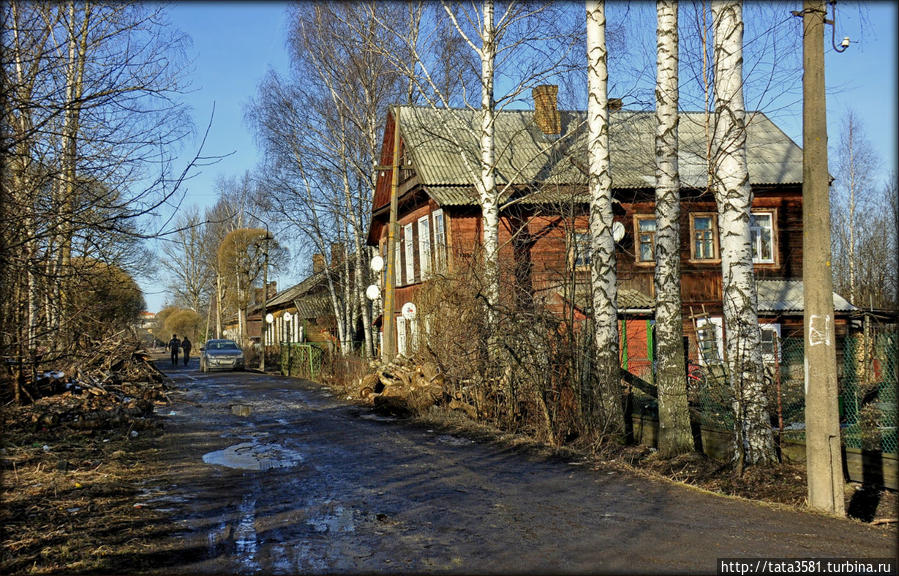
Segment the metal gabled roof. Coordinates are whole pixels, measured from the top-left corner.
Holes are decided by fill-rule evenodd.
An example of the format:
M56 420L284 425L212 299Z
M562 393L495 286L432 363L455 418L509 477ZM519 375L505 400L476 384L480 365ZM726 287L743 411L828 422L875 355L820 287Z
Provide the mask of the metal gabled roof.
M315 273L299 283L283 290L277 293L265 303L267 308L274 308L284 305L291 305L294 299L304 296L320 284L325 281L325 271Z
M480 112L472 109L443 109L404 106L396 108L407 153L423 187L440 205L472 205L478 203L474 185L479 173L479 154ZM534 124L532 110L498 111L496 118L496 185L557 186L585 186L584 168L587 164L586 145L587 132L584 112L560 112L562 130L559 136L547 136ZM610 113L610 154L613 189L652 188L655 184L655 156L654 145L656 121L654 112L639 112L622 110ZM802 150L761 112L747 113L747 158L750 180L752 185L802 183ZM679 124L679 162L682 184L687 187L704 188L707 180L707 126L705 113L681 113Z

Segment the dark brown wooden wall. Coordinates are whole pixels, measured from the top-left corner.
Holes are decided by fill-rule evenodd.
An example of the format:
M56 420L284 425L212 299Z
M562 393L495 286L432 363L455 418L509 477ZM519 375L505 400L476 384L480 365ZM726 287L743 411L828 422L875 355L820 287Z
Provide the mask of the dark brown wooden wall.
M502 217L499 237L501 268L504 284L508 285L513 278L518 286L528 288L535 293L557 290L563 283L571 281L569 239L572 232L588 230L588 217L583 206L577 215L565 217L550 213L545 207L519 206ZM754 207L775 209L776 258L774 264L756 264L758 278L800 278L802 265L801 186L785 186L777 189L761 188L755 191ZM685 310L692 306L698 311L704 305L709 313L720 315L722 293L720 261L698 262L690 260L690 212L717 212L712 195L692 195L686 193L681 205L681 290ZM620 287L637 290L650 296L654 295L653 278L654 266L635 261L635 214L654 215L653 191L641 190L620 194L615 210L615 220L625 225L625 237L618 243L617 266ZM444 207L450 270L475 254L481 238L482 224L479 207ZM438 208L435 201L417 194L400 207L400 227ZM580 282L589 280L589 270L575 273ZM405 254L401 243L401 260L405 285ZM416 278L420 278L420 266L416 250ZM381 232L381 246L386 240L387 230L385 226ZM397 310L405 302L397 292ZM413 226L416 244L418 230Z

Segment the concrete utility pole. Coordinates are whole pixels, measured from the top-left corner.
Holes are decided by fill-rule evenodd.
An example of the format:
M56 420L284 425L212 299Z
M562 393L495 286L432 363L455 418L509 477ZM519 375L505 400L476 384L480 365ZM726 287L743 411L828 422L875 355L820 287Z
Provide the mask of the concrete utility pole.
M260 338L261 346L260 371L264 373L266 369L265 365L266 351L267 323L268 276L269 260L269 242L271 238L267 223L265 223L266 229L266 235L264 239L264 261L262 302L261 315L261 327Z
M398 203L399 155L400 142L398 109L394 108L392 112L394 122L392 172L388 234L387 262L384 268L385 282L384 305L382 315L382 324L383 338L381 359L385 362L392 360L396 354L396 331L394 318L396 249L395 242L396 236Z
M824 68L824 27L826 19L826 0L805 0L802 13L803 28L803 248L806 452L809 502L811 507L840 515L844 515L844 487L839 423L831 257L830 218Z

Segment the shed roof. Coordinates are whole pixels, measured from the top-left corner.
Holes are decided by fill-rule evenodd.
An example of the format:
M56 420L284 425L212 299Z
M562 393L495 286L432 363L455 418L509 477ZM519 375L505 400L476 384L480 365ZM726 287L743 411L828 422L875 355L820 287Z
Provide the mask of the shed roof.
M480 114L478 110L400 106L397 110L406 152L422 184L440 205L468 205L477 203L473 185L479 172L478 141ZM534 123L532 109L498 112L496 119L496 176L498 186L565 186L577 186L581 191L586 181L584 171L587 161L585 112L560 111L562 135L546 136ZM654 112L619 110L610 113L610 155L613 188L652 188L655 184L655 166L654 143L656 122ZM747 116L747 160L751 185L802 183L802 149L761 112L749 112ZM707 157L706 116L702 111L681 113L679 124L679 164L682 183L686 187L705 188L707 175Z
M759 312L804 312L803 280L757 280L758 308ZM835 312L850 312L855 311L856 307L849 303L845 298L834 292L833 299Z

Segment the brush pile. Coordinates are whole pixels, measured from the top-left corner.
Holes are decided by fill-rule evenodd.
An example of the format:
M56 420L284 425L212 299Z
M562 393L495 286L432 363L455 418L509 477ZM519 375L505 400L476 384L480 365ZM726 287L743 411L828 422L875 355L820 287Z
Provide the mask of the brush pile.
M66 426L78 429L103 429L126 425L134 427L137 419L150 415L157 404L167 404L167 377L151 363L149 354L143 350L138 340L124 337L94 343L76 358L68 360L60 369L43 372L23 389L28 391L27 396L34 402L17 410L8 412L7 416L26 426L30 425L36 429Z

